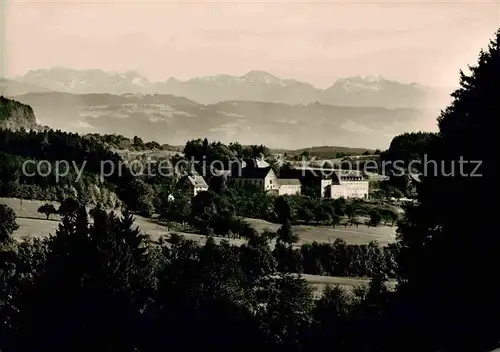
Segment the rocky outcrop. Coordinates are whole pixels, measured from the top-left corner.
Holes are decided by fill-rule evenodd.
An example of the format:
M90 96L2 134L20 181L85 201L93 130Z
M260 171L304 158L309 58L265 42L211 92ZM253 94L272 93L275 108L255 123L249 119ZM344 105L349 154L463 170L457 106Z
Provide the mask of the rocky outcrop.
M41 130L45 128L37 123L36 118L32 108L28 105L26 105L14 100L8 99L0 95L0 128L4 128L14 130L18 130L22 128L26 130Z

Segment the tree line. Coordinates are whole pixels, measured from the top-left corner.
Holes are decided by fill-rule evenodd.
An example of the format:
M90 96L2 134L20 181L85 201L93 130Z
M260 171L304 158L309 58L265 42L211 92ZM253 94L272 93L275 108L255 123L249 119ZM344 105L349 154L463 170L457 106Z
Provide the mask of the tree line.
M177 201L171 202L167 199L157 208L166 220L187 222L192 215L189 211L191 205L201 201L212 205L210 207L214 212L218 206L226 207L223 211L227 211L236 216L261 219L277 223L277 214L275 204L277 197L264 192L253 187L240 187L232 185L227 185L223 178L214 177L209 184L208 192L199 192L196 198L190 199L183 194L181 188L172 193ZM368 203L362 200L331 199L297 195L285 196L291 208L291 221L295 224L306 224L332 226L336 227L348 224L363 224L360 219L364 217L371 219L366 223L371 226L386 225L391 226L395 225L399 218L399 214L393 207L374 203ZM150 194L154 193L151 189ZM201 208L197 207L195 211Z
M388 278L396 278L396 259L398 251L398 245L393 244L383 247L374 241L364 245L348 244L343 239L337 239L332 243L320 243L302 244L298 249L296 243L298 239L290 227L288 236L294 247L282 248L278 245L272 252L274 258L284 270L292 272L316 275L357 277L370 277L382 273ZM220 218L210 219L206 225L198 223L198 231L207 235L216 235L221 237L248 240L261 236L268 244L278 239L281 229L277 232L265 231L261 235L247 222L236 216L231 215L227 222ZM53 204L47 203L40 206L38 212L44 214L48 220L51 215L57 214L62 217L77 210L79 206L85 206L72 197L67 197L57 209ZM277 201L276 208L289 206L288 201ZM224 231L222 227L227 224L228 228ZM190 221L187 217L184 221ZM278 212L283 210L277 209Z
M169 196L175 194L182 197L182 190L178 189L177 182L182 174L190 170L177 170L169 176L162 176L159 172L154 175L132 176L123 159L111 150L111 146L129 142L135 145L145 145L139 137L131 141L124 137L113 135L81 135L52 130L40 132L0 130L0 196L51 201L61 201L70 196L90 205L102 204L114 208L124 204L129 210L148 217L155 213L161 213L170 206L167 202ZM212 161L219 160L229 165L231 161L238 160L251 165L254 159L263 156L269 156L270 150L264 146L242 146L237 143L223 144L200 139L187 142L184 149L185 159L196 161L194 166L200 173L207 172L202 168ZM208 177L210 188L233 205L237 215L275 221L275 216L271 210L273 198L250 186L240 187L225 184L225 180L218 177ZM345 213L344 204L306 196L290 198L294 209L294 222L325 224L336 224ZM393 224L398 218L391 209L379 209L383 222ZM66 161L70 163L69 171L63 175L54 173L58 161ZM350 223L355 223L358 216L369 216L361 205L354 205L358 214L351 213ZM100 181L102 163L113 168L116 172ZM36 170L36 161L47 161L40 170ZM182 157L172 156L172 166ZM278 166L270 158L271 163L278 172ZM27 168L23 169L25 161L30 161ZM80 176L77 170L82 170Z
M136 136L132 138L128 138L124 136L117 134L107 134L103 135L99 134L87 134L101 141L110 147L121 150L141 151L160 150L179 151L179 148L171 145L165 144L162 145L155 141L145 142L140 137Z
M112 164L117 171L122 159L100 140L91 136L81 136L77 134L51 130L41 132L20 130L16 131L0 129L0 173L2 177L0 181L0 196L43 200L60 201L71 195L81 197L83 201L89 201L88 196L93 195L94 204L101 202L107 203L108 199L96 193L115 194L123 189L123 185L130 181L131 177L125 168L120 178L117 173L105 178L104 182L100 183L101 164L105 162ZM61 161L67 161L71 167L56 175L56 164ZM116 197L110 196L109 204L116 203ZM79 178L77 170L83 170ZM101 192L94 192L96 186Z

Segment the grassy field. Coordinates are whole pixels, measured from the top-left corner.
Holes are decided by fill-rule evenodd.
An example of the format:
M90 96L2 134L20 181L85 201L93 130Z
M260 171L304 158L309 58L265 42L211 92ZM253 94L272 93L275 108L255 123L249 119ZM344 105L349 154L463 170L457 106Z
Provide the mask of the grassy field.
M0 198L0 203L5 204L12 208L16 212L19 228L13 235L18 238L25 236L33 236L42 237L54 234L59 224L60 219L58 215L52 215L47 221L45 215L38 213L37 209L46 202L42 201L27 200L23 200L11 198ZM145 233L151 236L152 239L156 239L170 232L167 226L159 225L152 221L139 216L134 216L136 225ZM189 234L184 234L189 238L195 240L204 238L205 236ZM59 203L53 203L57 209ZM119 215L120 211L114 211Z
M321 297L321 294L325 287L329 285L332 286L339 286L347 289L351 289L355 287L369 284L370 280L366 278L341 277L323 276L315 275L303 274L302 273L302 277L310 283L314 290L315 297ZM389 289L394 290L396 285L396 281L391 281L388 285Z
M342 239L351 244L366 244L372 241L377 241L382 245L384 245L395 242L396 234L396 227L381 226L379 227L368 227L365 225L359 225L359 227L351 226L346 227L340 226L335 229L329 226L319 226L295 225L291 227L299 237L299 244L310 243L315 241L322 243L333 243L338 238ZM280 225L271 223L260 219L250 219L245 219L258 230L261 231L268 229L272 231L276 231Z
M299 245L304 243L319 242L332 242L338 238L344 239L347 243L358 244L364 244L376 240L382 245L395 242L395 227L368 227L361 225L357 228L353 226L333 228L325 226L317 226L297 225L292 228L299 236ZM46 236L54 232L58 225L60 218L56 215L52 215L50 220L46 220L44 215L37 212L38 207L46 202L25 200L9 198L0 198L0 202L9 206L14 209L17 215L20 228L14 235L18 237L27 235L32 236ZM166 226L145 218L139 216L135 216L135 222L143 232L155 239L172 231ZM267 229L275 231L279 228L279 224L275 224L259 219L249 219L245 219L258 230L261 231ZM202 241L205 237L200 235L185 233L180 233L190 239ZM236 240L230 241L237 244L244 241Z
M292 228L299 234L299 244L307 243L315 241L320 242L332 242L337 238L343 238L349 243L361 244L376 240L383 244L394 241L395 228L382 227L378 228L368 228L361 224L359 228L351 227L334 229L329 227L297 225ZM0 198L0 204L5 204L14 209L17 215L17 222L20 228L13 234L17 238L28 236L43 237L54 234L59 224L60 218L56 215L52 215L49 221L43 214L38 213L37 209L46 202L15 199L11 198ZM139 216L135 216L135 224L145 233L149 235L152 239L156 239L163 235L173 232L183 235L187 239L203 243L207 237L201 235L172 231L166 226ZM358 278L303 275L305 279L311 283L315 289L317 294L327 285L337 285L348 287L369 283L369 279ZM279 225L256 219L246 219L257 229L261 231L265 229L276 230ZM245 240L233 239L229 241L235 245L242 245ZM54 203L57 209L59 204ZM217 242L223 239L216 239Z

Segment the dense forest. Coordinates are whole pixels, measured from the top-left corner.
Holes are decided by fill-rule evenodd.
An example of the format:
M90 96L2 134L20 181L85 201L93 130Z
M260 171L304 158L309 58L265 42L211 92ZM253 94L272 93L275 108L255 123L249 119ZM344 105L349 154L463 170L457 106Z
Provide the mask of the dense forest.
M112 351L154 351L163 349L184 350L204 346L222 347L253 346L285 346L292 350L300 350L318 344L328 329L343 321L350 322L341 328L354 333L371 319L377 319L389 294L382 276L366 288L361 287L350 293L339 288L328 289L320 300L315 301L307 283L284 268L276 275L277 263L264 236L250 236L246 245L238 248L225 243L217 245L210 238L203 247L179 237L153 243L135 229L131 214L118 218L97 208L91 212L92 224L83 208L66 213L58 230L52 238L27 240L15 243L8 236L15 227L15 220L3 206L0 213L7 226L2 227L2 284L0 313L2 317L0 333L2 351L31 351L38 348L47 348L53 351L89 349ZM359 339L348 334L338 338L330 337L330 343L355 347L363 344ZM280 248L287 250L289 244L283 236Z
M18 227L15 211L0 204L0 350L17 352L38 350L63 351L73 350L128 351L191 350L195 348L283 347L291 351L310 351L319 347L345 351L401 351L409 348L422 351L487 351L497 347L500 340L500 304L496 292L487 285L496 279L500 239L496 236L495 207L488 203L499 195L498 157L491 145L498 133L498 98L500 94L500 30L487 49L480 53L478 63L460 74L460 87L453 94L454 101L438 117L439 133L435 135L413 135L395 140L385 157L398 154L411 159L423 154L448 166L461 160L480 161L479 177L470 176L476 164L465 164L465 173L423 175L416 191L417 202L407 204L403 219L393 219L389 209L377 213L351 203L314 201L308 198L279 197L263 205L281 227L275 232L259 233L240 219L238 199L244 198L244 190L230 190L219 177L211 180L209 191L199 193L186 207L181 206L186 197L177 193L173 203L161 201L173 190L171 180L132 177L126 172L99 180L100 161L109 160L118 167L121 160L99 137L74 135L57 131L32 132L0 130L0 195L13 196L21 189L30 197L37 189L40 198L61 199L61 223L52 237L15 240L12 235ZM398 243L381 249L378 245L354 246L338 241L330 245L312 244L297 248L292 223L309 218L337 227L342 216L354 221L356 212L366 212L372 221L398 221ZM19 169L26 160L74 161L77 166L87 165L83 183L103 187L115 194L125 206L121 217L105 211L101 200L88 212L84 206L90 204L85 188L77 189L73 173L63 181L24 178ZM132 211L147 215L157 210L165 221L185 222L208 237L203 246L177 236L153 241L134 226ZM310 287L298 273L371 276L370 285L349 290L338 287L327 288L317 300ZM251 157L267 152L263 147L245 148L211 145L206 141L192 141L183 152L198 158L214 150L228 157ZM214 236L237 236L245 241L241 246L215 242ZM388 289L387 278L397 279L396 290ZM312 206L315 212L302 214Z
M18 131L12 131L5 129L0 129L0 171L2 175L0 182L0 196L30 199L51 200L61 200L70 195L76 195L84 201L89 194L93 185L98 185L109 191L113 191L122 184L130 180L125 168L120 178L116 173L100 182L101 166L104 162L110 163L119 168L121 158L110 150L100 139L89 136L85 136L57 131L28 132L22 129ZM58 165L65 160L69 166L66 170L62 168L56 172ZM78 170L82 170L82 175L78 177ZM106 203L107 199L96 199Z
M91 136L101 141L110 147L122 150L142 151L147 150L167 150L176 152L181 151L178 147L166 144L161 145L155 141L148 142L144 142L140 137L136 136L133 138L128 138L121 135L115 134L107 134L103 135L95 134L90 134L87 136Z

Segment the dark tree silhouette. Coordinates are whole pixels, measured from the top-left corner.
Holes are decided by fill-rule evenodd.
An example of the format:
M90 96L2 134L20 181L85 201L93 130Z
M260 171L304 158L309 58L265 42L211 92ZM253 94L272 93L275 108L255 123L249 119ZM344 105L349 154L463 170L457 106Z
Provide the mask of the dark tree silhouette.
M19 227L16 221L16 216L15 211L11 208L4 204L0 204L0 244L5 244L11 241L11 236Z
M77 213L80 208L80 206L79 202L75 199L71 197L68 197L62 201L59 207L58 212L59 213L61 217L74 217L78 214Z
M382 218L381 214L377 211L376 210L372 210L369 215L370 215L369 225L373 226L377 226L381 224Z
M55 214L58 212L54 205L49 203L46 203L44 204L38 208L38 212L46 215L47 220L49 219L50 215Z
M460 72L460 87L453 94L454 101L439 117L439 138L434 142L428 159L444 165L446 174L430 172L423 180L418 190L419 205L409 207L399 229L399 238L402 248L399 263L401 291L407 299L412 315L405 322L418 321L421 340L436 349L447 348L461 349L465 346L474 346L475 350L493 349L500 338L500 323L496 318L500 313L500 302L493 290L478 288L465 278L472 277L478 282L489 282L498 276L497 266L500 243L495 222L497 209L489 203L499 195L498 154L493 144L499 133L498 126L500 87L500 30L487 49L480 53L477 65L469 67L469 73ZM415 333L414 326L406 326L409 336ZM454 175L448 176L452 165L456 164Z

